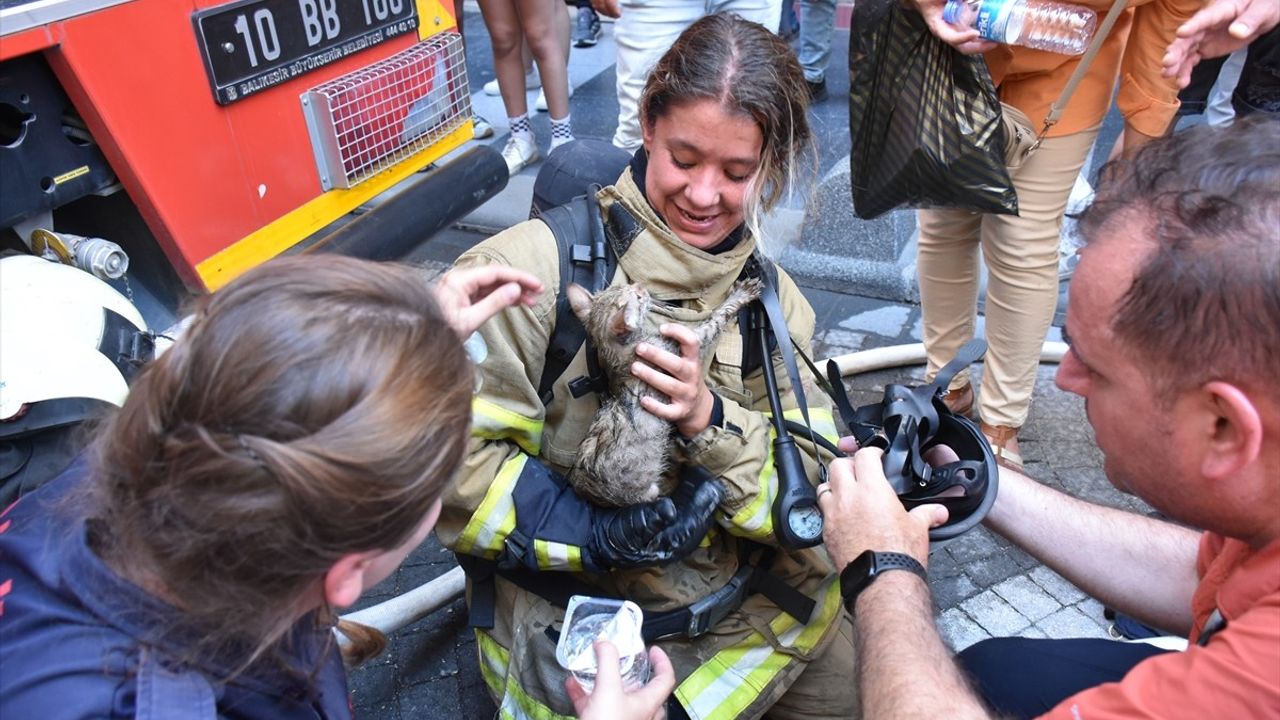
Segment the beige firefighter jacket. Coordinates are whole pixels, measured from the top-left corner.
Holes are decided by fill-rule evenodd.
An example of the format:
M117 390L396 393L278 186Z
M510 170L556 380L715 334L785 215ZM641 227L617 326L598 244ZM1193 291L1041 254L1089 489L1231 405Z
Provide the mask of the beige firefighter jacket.
M443 543L458 552L495 559L516 522L511 492L530 457L565 474L600 404L593 393L574 400L564 385L587 371L581 350L554 387L554 400L545 408L536 391L553 327L560 274L555 238L544 223L532 220L506 230L465 253L456 263L459 268L498 262L537 274L547 289L535 306L509 308L480 329L489 353L478 369L481 384L473 406L472 445L461 474L446 496L437 531ZM741 378L742 338L735 322L720 336L707 376L708 387L723 399L724 421L688 441L678 441L678 461L698 463L723 480L727 492L717 514L718 524L690 557L663 567L574 574L606 595L631 599L648 612L685 607L723 586L738 569L740 537L774 545L771 512L777 486L771 459L771 429L761 370ZM831 632L840 614L839 588L822 547L791 553L778 552L771 573L817 602L808 624L796 622L762 595L753 595L704 636L659 641L674 663L678 679L676 695L693 719L759 717L837 633ZM653 311L668 321L696 324L722 302L756 246L751 236L723 254L710 255L680 241L654 212L626 170L616 185L600 191L601 205L622 202L644 228L620 259L612 283L642 282L661 304ZM500 708L500 717L547 717L572 713L547 627L559 630L563 610L499 577L495 628L477 632L482 673ZM792 280L779 269L778 292L793 340L808 353L815 322L814 314ZM580 549L548 543L538 549L539 566L549 572L581 571ZM814 429L834 441L836 432L827 400L803 370ZM787 418L801 420L785 371L775 362ZM797 435L812 483L819 475L810 444Z

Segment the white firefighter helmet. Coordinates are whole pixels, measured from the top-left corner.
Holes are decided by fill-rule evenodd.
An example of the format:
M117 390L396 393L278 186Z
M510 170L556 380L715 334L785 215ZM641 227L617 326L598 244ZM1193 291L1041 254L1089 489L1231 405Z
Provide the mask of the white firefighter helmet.
M15 417L25 405L56 399L81 398L101 401L120 406L128 393L127 372L117 354L121 334L136 334L147 329L140 312L125 297L103 281L82 270L29 255L14 255L0 258L0 423Z

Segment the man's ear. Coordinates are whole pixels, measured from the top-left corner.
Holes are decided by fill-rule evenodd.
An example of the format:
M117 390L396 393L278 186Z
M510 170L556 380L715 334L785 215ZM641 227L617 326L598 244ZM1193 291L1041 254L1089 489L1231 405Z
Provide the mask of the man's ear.
M1237 386L1223 381L1213 381L1204 385L1200 390L1205 416L1209 423L1206 427L1205 451L1202 457L1201 473L1205 478L1219 480L1232 476L1260 457L1264 432L1262 419L1257 407L1249 396Z
M373 554L367 552L363 553L354 553L342 556L324 575L324 587L325 599L331 606L341 608L352 606L363 592L366 572Z

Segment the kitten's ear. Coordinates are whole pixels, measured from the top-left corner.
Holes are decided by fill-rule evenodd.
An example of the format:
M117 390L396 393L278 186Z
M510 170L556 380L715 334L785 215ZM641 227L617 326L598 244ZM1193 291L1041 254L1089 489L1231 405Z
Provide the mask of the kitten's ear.
M624 303L620 303L612 308L608 323L608 329L611 335L617 338L623 338L635 329L634 323L628 322L628 306Z
M571 283L567 289L567 294L571 308L575 315L585 324L590 313L592 298L591 294L583 287L575 283Z

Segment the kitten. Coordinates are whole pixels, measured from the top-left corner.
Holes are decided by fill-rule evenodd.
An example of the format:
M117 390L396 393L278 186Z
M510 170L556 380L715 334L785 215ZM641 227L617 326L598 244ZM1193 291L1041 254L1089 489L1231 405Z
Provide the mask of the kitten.
M634 376L630 370L638 343L644 342L679 355L679 344L644 324L654 301L644 287L638 283L609 288L594 296L576 283L567 290L570 305L592 340L610 389L587 433L567 480L581 495L602 506L624 506L651 501L674 488L663 487L675 426L643 409L639 399L646 396L668 399ZM744 306L759 297L762 287L759 280L738 280L723 304L693 330L703 354L709 351L730 319Z

